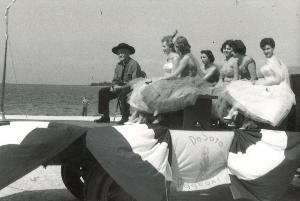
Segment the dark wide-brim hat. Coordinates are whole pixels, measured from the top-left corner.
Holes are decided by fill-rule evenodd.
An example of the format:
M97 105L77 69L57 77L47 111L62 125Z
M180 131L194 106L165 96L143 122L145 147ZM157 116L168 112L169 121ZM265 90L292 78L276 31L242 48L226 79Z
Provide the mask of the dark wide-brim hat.
M125 43L121 43L116 46L112 48L112 52L115 54L117 54L119 49L125 49L129 50L130 54L134 54L135 52L135 51L134 47L131 46Z

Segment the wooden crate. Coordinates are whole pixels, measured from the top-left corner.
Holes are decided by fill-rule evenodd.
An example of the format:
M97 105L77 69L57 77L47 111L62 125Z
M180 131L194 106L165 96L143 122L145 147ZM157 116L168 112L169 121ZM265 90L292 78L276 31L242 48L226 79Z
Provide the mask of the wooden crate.
M185 108L183 112L183 117L182 128L185 130L207 130L211 129L211 124L210 126L211 119L211 115L212 99L217 98L216 96L202 95L203 96L199 96L194 106L190 106Z
M203 95L199 95L197 100L195 104L193 106L189 106L182 110L175 112L166 113L164 114L164 118L161 124L168 127L172 129L196 130L210 130L211 128L210 123L211 117L211 113L212 99L217 98L216 96Z

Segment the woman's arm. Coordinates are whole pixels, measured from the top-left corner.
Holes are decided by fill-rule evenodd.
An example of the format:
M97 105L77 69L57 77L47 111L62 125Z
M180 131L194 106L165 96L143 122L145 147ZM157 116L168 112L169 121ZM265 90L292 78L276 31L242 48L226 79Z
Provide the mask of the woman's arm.
M217 83L215 86L218 86L222 85L222 84L224 80L223 81L224 77L222 73L220 73L218 82Z
M239 67L237 63L238 62L232 62L233 74L233 80L238 80L239 78Z
M213 75L217 69L218 68L214 65L213 65L207 69L206 72L205 76L202 78L206 80L209 79L212 75L213 77Z
M256 64L254 60L251 58L251 59L247 66L250 76L250 80L253 81L253 80L257 80L256 68Z
M275 72L273 71L269 73L271 74L263 78L256 81L255 84L258 85L266 85L264 86L276 85L280 84L281 80L281 76Z
M250 76L251 81L256 80L257 80L256 65L257 64L253 61L254 62L250 62L248 65L248 69Z

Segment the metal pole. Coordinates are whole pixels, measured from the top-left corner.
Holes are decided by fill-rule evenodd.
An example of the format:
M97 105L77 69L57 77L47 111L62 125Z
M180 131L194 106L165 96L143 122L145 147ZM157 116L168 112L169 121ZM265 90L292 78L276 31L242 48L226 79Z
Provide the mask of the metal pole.
M8 18L9 10L12 5L15 1L16 0L12 0L12 1L7 7L5 13L5 23L6 27L5 36L5 41L4 58L3 68L2 85L2 89L1 104L1 108L0 114L1 116L0 125L5 125L9 124L9 121L5 120L4 103L5 97L5 93L6 75L6 71L7 57L8 39Z

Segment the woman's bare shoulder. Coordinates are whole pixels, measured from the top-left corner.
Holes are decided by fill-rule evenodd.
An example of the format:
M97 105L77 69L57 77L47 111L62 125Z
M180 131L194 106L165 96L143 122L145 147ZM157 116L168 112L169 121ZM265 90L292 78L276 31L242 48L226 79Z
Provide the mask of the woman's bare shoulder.
M248 55L247 54L244 58L244 62L247 63L255 62L255 60L253 59L254 58Z
M179 58L179 55L177 53L173 52L171 52L170 54L169 52L168 58L171 59L175 59Z

